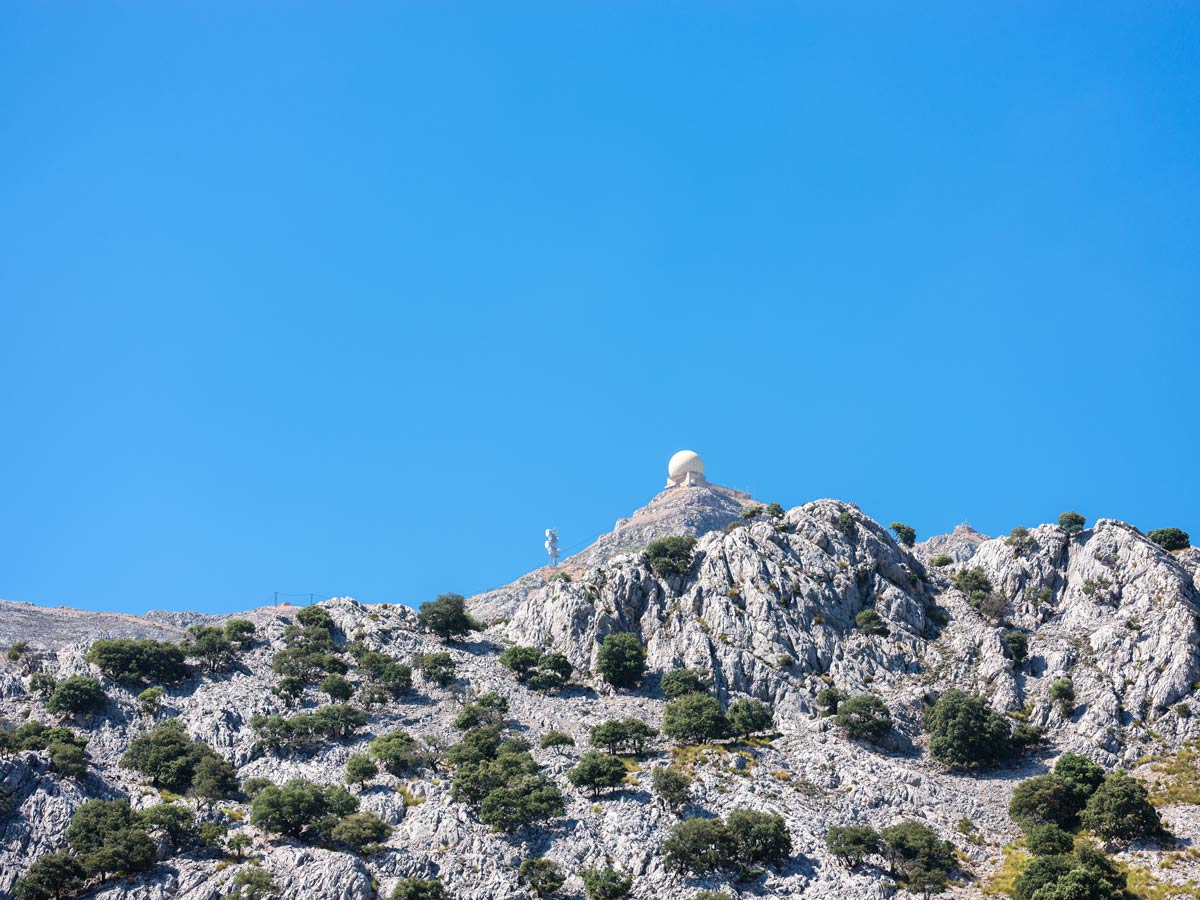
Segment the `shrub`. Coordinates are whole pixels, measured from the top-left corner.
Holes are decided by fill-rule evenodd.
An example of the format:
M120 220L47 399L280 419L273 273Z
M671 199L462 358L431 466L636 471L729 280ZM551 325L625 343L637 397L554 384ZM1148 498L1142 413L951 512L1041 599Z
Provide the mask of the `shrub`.
M735 849L735 855L743 866L759 864L779 865L792 853L792 841L781 815L750 809L736 809L727 816L726 824Z
M231 619L224 622L223 633L226 639L244 649L252 644L256 630L254 623L244 619Z
M592 728L589 735L590 742L593 746L602 748L613 754L621 750L634 753L641 753L646 742L658 734L656 730L641 720L632 717L623 719L610 719Z
M435 600L421 604L418 617L421 625L445 641L453 641L481 627L467 612L464 598L458 594L440 594Z
M736 700L730 704L727 713L728 726L731 732L743 739L747 739L750 735L771 729L775 725L771 708L757 700L744 698Z
M620 785L626 774L626 768L619 758L598 751L590 750L582 754L576 766L567 773L568 779L575 787L590 791L595 796Z
M225 897L240 900L264 900L276 891L276 887L270 873L263 869L256 866L249 866L238 871L232 880L231 884L232 890Z
M1085 517L1078 513L1072 511L1068 511L1060 514L1058 518L1058 524L1060 528L1069 534L1074 534L1080 532L1086 523Z
M591 869L583 871L582 876L588 900L623 900L631 893L633 879L610 867L602 869Z
M915 544L916 538L916 534L915 529L908 525L898 522L892 522L890 528L895 534L900 543L907 547L911 547Z
M662 578L671 575L684 575L690 570L694 548L697 542L696 538L689 536L672 536L655 540L649 543L644 552L643 557L655 574Z
M378 766L366 754L353 754L347 760L345 778L346 783L351 784L359 783L360 789L365 789L367 783L379 774Z
M883 840L876 830L868 826L834 826L829 829L826 836L826 845L831 854L852 868L861 864L869 857L881 854L883 850Z
M869 635L886 636L889 632L888 626L875 609L868 608L862 610L856 615L855 622L857 628Z
M923 716L923 725L929 736L930 754L939 761L962 769L976 769L995 764L1009 757L1012 753L1011 732L1009 724L986 705L981 699L954 689L946 692Z
M935 832L926 825L914 820L908 820L883 829L880 833L892 871L901 881L911 882L915 876L923 886L929 878L935 888L939 881L943 883L948 875L956 867L956 854L952 843L940 840Z
M559 890L567 878L558 863L545 857L525 859L518 870L518 877L520 881L531 893L540 898L551 896Z
M448 652L419 655L416 661L418 667L427 681L443 687L450 685L456 679L456 664Z
M889 709L879 697L871 694L864 694L845 701L839 707L835 721L838 726L844 729L851 738L867 740L873 743L878 743L891 731L892 721Z
M319 629L331 633L336 626L333 619L326 609L317 605L310 605L299 610L296 616L297 623L305 628Z
M640 682L645 670L645 653L636 634L629 632L617 632L605 636L597 655L597 668L604 680L615 687L631 689L637 686Z
M508 709L508 702L504 697L494 692L488 692L477 698L474 702L466 704L457 715L453 723L455 727L463 730L482 726L502 724L504 715Z
M318 690L329 696L332 701L344 702L349 700L353 695L354 691L352 684L341 675L333 674L324 678L318 686Z
M667 703L664 711L662 730L665 735L680 743L693 744L725 737L730 732L730 723L721 710L719 701L713 696L702 694L690 694Z
M258 715L253 716L250 723L261 745L273 750L289 747L300 747L314 744L327 739L344 739L351 736L355 730L367 723L367 716L364 711L347 705L333 704L318 708L312 713L302 713L287 718L277 715L266 716Z
M206 664L210 672L224 667L235 658L234 644L227 638L224 630L213 626L194 625L190 630L191 637L181 646L187 657L197 659Z
M28 642L23 640L18 640L9 647L6 653L7 660L11 662L16 662L25 654L28 648Z
M70 676L57 684L47 703L46 709L53 713L81 714L103 710L107 699L102 686L96 679L84 676Z
M194 768L189 793L201 805L207 809L217 802L228 798L238 792L238 785L236 771L228 761L214 753L203 753Z
M1049 697L1059 704L1061 714L1064 718L1069 717L1073 709L1075 695L1072 678L1063 677L1053 681L1049 688Z
M565 655L557 652L547 652L540 655L537 662L537 666L530 675L527 682L530 688L537 690L551 690L565 685L570 679L573 673L573 667Z
M1027 830L1027 846L1031 854L1035 856L1045 856L1070 853L1073 847L1074 839L1070 834L1055 824L1035 825Z
M848 699L848 695L844 692L834 687L829 687L820 691L817 695L816 701L819 707L822 711L822 716L830 716L836 714L841 703Z
M525 778L508 785L495 788L486 795L480 805L479 814L480 821L506 833L511 833L527 825L563 814L565 805L561 791L542 778Z
M383 666L378 676L378 684L393 697L399 697L411 690L412 686L412 669L407 665L394 661L390 661Z
M701 874L709 873L731 863L735 856L735 846L727 826L722 820L694 817L679 821L673 827L668 837L661 843L659 851L665 866L680 873L693 872Z
M1010 630L1004 634L1001 640L1006 655L1017 665L1021 664L1027 657L1028 649L1028 638L1024 633L1016 630Z
M370 758L378 762L391 774L398 775L409 769L415 768L420 762L419 751L416 740L404 730L397 730L375 738L369 743L367 752Z
M664 696L668 699L676 699L687 694L709 692L710 684L705 673L689 668L679 668L663 674L660 684Z
M405 878L396 884L391 895L391 900L451 900L442 883L435 879Z
M127 875L146 870L153 865L157 847L136 820L126 800L87 800L76 809L66 832L67 843L83 866L88 875L98 875L102 881L109 875Z
M299 838L309 837L314 826L331 816L340 817L356 812L358 800L339 786L326 787L303 778L293 778L281 786L271 785L265 787L256 794L251 804L251 823L262 830Z
M199 838L194 815L189 809L174 803L161 803L135 813L134 818L136 823L150 833L159 832L165 835L174 850L190 847L198 842Z
M929 565L936 568L941 568L953 564L954 560L950 555L943 553L936 554L929 559Z
M785 510L778 502L773 502L768 504L765 510L765 513L773 518L782 518L785 514Z
M1080 816L1080 822L1083 827L1106 839L1119 839L1128 840L1159 835L1163 830L1158 812L1150 805L1145 787L1137 780L1123 773L1119 772L1107 777L1091 796Z
M329 831L329 838L335 844L347 846L355 852L360 853L370 846L380 844L388 839L393 829L375 813L370 811L359 811L343 816Z
M1030 531L1021 525L1012 529L1009 536L1005 540L1006 545L1013 549L1015 555L1019 555L1034 542Z
M272 688L272 692L284 700L289 707L294 705L303 695L305 683L301 678L294 676L285 676Z
M145 689L137 696L140 711L145 715L149 716L153 716L157 713L164 695L164 690L160 687L156 686Z
M12 887L12 897L16 900L57 900L62 896L72 894L82 886L87 873L83 866L71 853L64 851L55 851L40 856Z
M1025 779L1015 787L1009 807L1009 815L1026 830L1043 825L1070 826L1074 824L1078 808L1075 802L1075 794L1064 780L1053 774L1044 774Z
M29 687L30 692L48 697L52 695L57 685L57 680L48 674L39 672L30 676Z
M540 749L554 749L558 752L562 752L560 748L576 745L574 739L568 734L564 732L555 730L551 730L543 734L539 742Z
M1157 544L1167 551L1174 551L1186 549L1190 546L1190 537L1188 533L1176 527L1169 527L1150 531L1147 536L1150 540Z
M541 655L536 648L529 646L512 646L503 651L498 658L499 663L514 672L519 681L524 681L536 667Z
M690 795L691 779L685 772L674 766L661 766L654 769L652 777L652 787L654 792L669 809L676 810L686 803Z
M61 776L78 779L87 775L88 757L83 747L77 743L57 741L51 741L47 744L46 749L52 768Z
M1068 785L1075 797L1074 804L1077 812L1082 810L1091 794L1105 781L1105 771L1101 766L1079 754L1068 752L1062 755L1056 763L1053 772Z
M134 739L121 759L121 765L139 772L150 778L153 786L183 793L190 788L198 765L206 758L220 759L208 744L190 739L177 719L167 719L146 734Z
M102 672L114 680L129 683L156 681L166 683L178 682L187 677L189 673L182 649L176 644L148 639L137 640L120 638L95 641L90 647L86 657L87 662L98 666Z

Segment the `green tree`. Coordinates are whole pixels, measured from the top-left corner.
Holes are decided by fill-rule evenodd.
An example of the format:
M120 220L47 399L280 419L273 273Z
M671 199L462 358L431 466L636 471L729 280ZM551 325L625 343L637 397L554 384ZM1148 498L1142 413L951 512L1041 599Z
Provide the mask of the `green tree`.
M133 740L121 760L121 766L133 769L150 778L155 787L165 788L182 793L190 787L196 767L202 758L216 754L206 743L191 741L179 720L169 719L158 724L149 732Z
M871 694L864 694L845 701L839 706L835 721L838 727L843 728L851 738L866 740L877 744L891 731L892 721L890 711L880 698Z
M736 857L744 867L760 864L778 865L791 855L793 846L791 837L787 830L783 817L777 814L744 808L735 810L727 816L726 825L733 844Z
M46 706L47 710L53 713L80 714L103 711L107 699L102 686L96 679L85 676L71 676L58 683Z
M1030 900L1044 888L1052 890L1060 878L1068 874L1077 863L1073 857L1065 855L1036 855L1014 881L1012 896L1015 900ZM1084 894L1085 900L1094 900L1090 894Z
M697 542L696 538L689 536L671 536L651 541L642 556L657 576L664 578L673 575L684 575L690 570L694 549Z
M1075 695L1072 678L1062 677L1052 682L1049 688L1049 697L1059 704L1061 714L1065 718L1070 716L1074 705Z
M597 668L604 679L614 687L630 689L635 688L640 682L645 670L645 653L636 634L629 632L606 634L597 655Z
M375 738L369 743L367 752L370 758L375 760L393 775L398 775L409 769L416 768L420 761L418 744L412 736L403 730L396 730Z
M1157 544L1167 551L1175 551L1187 549L1190 545L1190 537L1187 532L1175 527L1169 527L1150 531L1147 536L1150 540Z
M1078 808L1075 801L1075 794L1064 780L1053 774L1044 774L1025 779L1015 787L1009 806L1009 813L1013 820L1027 830L1040 825L1070 826L1074 824Z
M332 701L345 703L353 696L354 690L352 684L340 675L332 674L325 677L318 686L318 690L328 695Z
M256 631L256 627L253 622L245 619L231 619L224 622L223 633L225 638L242 649L249 647L253 642Z
M883 840L876 830L868 826L855 826L836 826L829 828L826 837L826 844L831 854L851 868L860 865L872 856L880 855L883 850Z
M393 697L399 697L409 692L412 687L412 670L410 666L394 661L389 661L383 668L378 677L379 685Z
M12 887L13 900L58 900L73 893L83 885L86 872L78 860L67 851L57 851L41 855L21 878Z
M954 560L950 555L943 553L932 555L929 560L929 566L936 568L941 568L953 564Z
M453 593L441 594L434 600L421 604L418 617L421 625L429 630L446 642L453 641L479 629L479 625L466 611L465 600L462 595Z
M488 692L478 697L474 702L466 704L458 714L453 723L456 728L467 729L482 726L502 724L504 715L508 710L508 703L506 698L494 692Z
M916 534L915 529L908 525L898 522L893 522L889 527L895 533L898 540L905 546L910 548L915 544L916 538Z
M383 843L392 834L392 828L375 813L370 811L352 812L340 818L330 831L330 840L335 844L347 846L357 853L361 853L369 847Z
M673 765L656 767L653 771L652 780L652 787L654 792L670 810L676 811L684 805L689 799L692 779L685 771Z
M366 754L354 754L348 758L346 767L345 780L348 784L358 783L361 789L365 789L367 783L379 774L379 770L376 764Z
M501 831L511 833L525 826L564 814L565 806L561 791L539 776L517 779L490 791L481 802L479 812L480 821Z
M541 656L540 652L535 647L518 645L508 648L502 652L498 658L500 664L511 670L521 682L526 680L536 667Z
M444 687L453 683L456 677L456 665L449 653L441 652L437 653L420 655L417 659L417 665L426 681Z
M728 828L720 819L693 817L677 822L666 839L660 845L659 852L666 867L680 873L692 872L702 874L714 871L729 864L736 856L736 846Z
M590 750L581 755L576 766L567 773L568 779L575 787L590 791L594 796L620 785L626 774L626 768L619 758L598 751Z
M260 790L251 802L251 823L263 830L300 838L305 831L330 815L339 818L357 811L358 800L339 786L326 787L301 778L293 778L282 786L270 785Z
M304 680L296 676L285 676L272 688L272 692L284 700L289 707L294 706L303 695L305 684Z
M155 716L159 710L164 693L163 688L157 686L146 689L139 693L137 697L140 711L145 715L151 717Z
M23 640L18 640L9 647L6 653L6 657L8 661L13 662L20 660L23 655L28 651L28 642Z
M1026 831L1027 846L1031 854L1035 856L1046 856L1064 854L1071 852L1074 843L1073 836L1055 824L1034 825Z
M231 882L231 890L224 897L239 900L265 900L275 894L276 887L270 874L265 870L256 866L249 866L238 871Z
M236 770L228 761L214 753L204 753L196 764L192 775L190 793L204 808L209 809L217 802L227 799L238 792L238 784Z
M558 863L545 857L537 857L524 860L521 864L518 873L519 879L531 893L540 898L553 896L564 884L566 877Z
M646 743L658 733L655 729L639 719L630 717L623 719L610 719L591 729L589 735L590 742L593 746L605 749L612 755L623 749L636 754L642 752Z
M935 832L926 825L914 820L908 820L886 828L880 832L892 872L899 879L906 881L915 874L920 873L922 884L934 873L941 873L943 878L956 867L956 856L953 845L949 842L940 840Z
M165 835L173 849L178 850L188 848L195 845L199 838L194 815L189 809L174 803L160 803L138 812L134 816L135 823L150 833L159 832Z
M563 731L551 730L543 734L539 742L540 749L555 749L556 752L561 752L561 748L575 745L574 739Z
M662 676L660 686L665 697L671 700L693 693L707 693L710 689L710 683L706 674L690 668L680 668L667 673Z
M394 886L391 896L391 900L450 900L449 896L441 882L435 879L414 878L404 878Z
M1017 665L1021 664L1027 657L1028 647L1028 638L1022 631L1010 630L1003 635L1002 642L1006 655Z
M620 872L610 867L602 869L591 869L583 871L582 876L588 900L624 900L630 893L632 889L632 879Z
M296 615L296 621L301 627L318 629L332 633L336 626L332 617L326 609L318 605L310 605L299 610Z
M773 714L769 706L755 699L742 698L734 701L730 704L726 715L729 729L733 734L745 740L753 734L771 729L774 724Z
M848 510L843 510L836 518L835 523L838 530L849 537L853 537L857 530L857 523L852 513Z
M253 845L253 839L246 832L239 831L230 837L227 842L227 848L236 855L236 858L240 860L243 856L244 852Z
M820 709L821 707L823 717L831 716L836 714L841 703L848 699L849 695L835 687L828 687L823 689L817 694L816 701Z
M232 662L235 657L234 645L226 636L223 629L212 626L197 625L191 628L191 638L182 645L186 657L198 659L206 665L210 672L222 668Z
M961 769L976 769L999 763L1012 754L1011 730L1009 724L980 699L953 688L944 694L923 715L923 725L929 736L930 754L938 761Z
M46 747L52 768L61 776L78 779L83 778L87 773L89 760L84 748L76 743L51 740Z
M1119 771L1107 777L1091 796L1080 816L1080 822L1083 827L1106 839L1130 840L1159 835L1163 830L1159 814L1149 802L1146 789L1139 781Z
M1058 759L1053 770L1055 775L1062 779L1070 788L1074 795L1075 812L1081 811L1089 798L1105 780L1105 770L1093 761L1079 754L1067 752Z
M137 640L121 638L95 641L90 647L86 657L87 662L96 665L109 677L115 680L130 683L154 681L172 683L183 680L189 673L182 648L176 644L148 639Z
M719 701L714 697L704 694L689 694L667 703L664 711L662 731L665 735L680 743L694 744L725 737L730 732L730 723L721 710Z
M142 871L153 865L156 849L149 836L136 823L128 802L123 800L87 800L76 809L66 832L67 843L89 875L98 875L102 882L109 875L124 875Z
M538 660L536 669L530 675L527 682L532 689L541 690L550 690L558 688L566 684L570 679L573 673L573 666L564 654L556 652L548 652L541 655Z
M876 636L885 636L889 634L889 628L884 620L874 608L868 608L860 611L855 618L856 627L866 634Z
M1086 523L1085 517L1075 511L1062 512L1058 518L1058 524L1060 528L1069 534L1074 534L1080 532Z

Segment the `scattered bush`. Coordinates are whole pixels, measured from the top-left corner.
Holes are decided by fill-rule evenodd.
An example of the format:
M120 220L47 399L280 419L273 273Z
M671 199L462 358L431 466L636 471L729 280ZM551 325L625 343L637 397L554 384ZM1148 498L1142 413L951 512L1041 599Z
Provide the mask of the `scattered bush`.
M694 548L697 542L696 538L689 536L671 536L652 541L646 548L643 557L658 577L666 577L672 575L684 575L690 570Z
M360 790L365 789L367 783L376 777L379 773L378 767L369 756L362 754L353 754L347 760L345 775L345 781L349 784L359 784Z
M656 729L639 719L631 718L607 720L591 729L589 735L589 741L595 747L603 748L612 754L622 751L638 754L642 752L647 742L658 734Z
M526 683L533 689L548 690L560 687L568 682L573 672L573 668L569 661L563 654L556 652L542 653L533 647L523 646L516 646L506 649L500 656L498 662L513 671L519 681Z
M690 818L679 821L659 848L665 865L681 873L690 871L703 874L727 867L736 867L743 871L754 865L767 864L774 865L782 862L792 853L792 841L781 815L740 808L731 813L723 823L720 819Z
M891 870L895 876L912 890L927 892L939 891L944 887L949 874L955 869L957 861L953 844L939 839L936 833L926 825L914 820L908 820L883 829L880 833Z
M565 882L566 877L558 863L545 857L525 859L518 870L518 877L520 881L531 893L540 898L549 897L558 891Z
M203 760L212 758L224 762L207 743L191 740L178 720L170 719L158 724L149 732L134 739L121 760L121 765L149 777L153 786L183 793L191 788L197 768Z
M659 767L653 769L652 786L654 792L667 807L673 810L677 810L689 799L692 779L682 770L674 766Z
M456 664L448 652L431 653L417 656L416 664L425 679L431 683L444 687L450 685L456 678Z
M392 828L375 813L370 811L360 811L346 814L329 829L329 839L333 844L347 847L357 853L367 852L373 847L377 848L392 834Z
M1014 551L1014 555L1018 556L1034 543L1031 533L1028 529L1022 526L1019 526L1012 529L1009 536L1005 540L1006 545L1010 547Z
M1028 651L1028 638L1022 631L1010 630L1005 633L1001 640L1006 655L1013 661L1015 665L1019 665L1026 659Z
M630 894L632 887L632 879L610 867L602 869L591 869L583 871L582 876L588 900L623 900Z
M108 875L128 875L146 870L154 864L156 853L155 844L136 820L126 800L87 800L76 809L66 833L67 843L88 876L98 876L102 882Z
M341 675L333 674L325 677L318 686L318 690L329 696L332 701L343 702L347 701L352 697L354 692L353 685Z
M367 751L369 758L375 760L390 773L398 776L404 772L418 766L421 761L420 751L416 740L408 733L402 730L396 730L387 734L376 737L368 745Z
M145 715L153 717L159 710L164 693L163 688L157 686L144 689L137 697L140 711Z
M23 640L18 640L9 647L6 653L7 660L11 662L16 662L25 654L28 648L28 642Z
M697 670L686 668L679 668L666 673L662 676L660 686L665 697L670 700L692 693L707 693L710 689L710 683L706 674Z
M1071 511L1067 511L1060 514L1058 518L1058 524L1060 528L1069 534L1074 534L1080 532L1086 523L1085 517L1078 513Z
M477 805L480 821L503 831L510 832L526 825L562 814L565 807L561 793L539 773L540 767L530 754L528 742L520 738L503 739L501 726L495 725L469 730L460 742L449 749L446 756L456 766L451 788L454 799Z
M953 564L954 560L950 555L943 553L939 554L936 554L929 559L929 565L936 568L941 568Z
M502 724L504 715L508 710L508 702L504 697L494 692L489 692L480 696L473 702L466 704L457 715L453 723L455 727L463 730L483 726Z
M223 633L225 638L243 649L249 647L253 642L256 631L254 623L244 619L231 619L224 622Z
M634 689L640 682L645 670L645 653L636 634L629 632L617 632L605 636L597 655L597 668L604 680L616 688Z
M744 740L756 733L767 731L775 725L771 708L757 700L743 698L733 701L729 706L726 715L730 732Z
M822 711L822 716L826 717L831 716L836 714L841 703L848 699L848 695L844 692L834 687L829 687L821 690L817 695L816 701L819 707Z
M868 635L885 636L889 633L889 629L885 622L875 609L869 608L860 611L856 616L855 621L856 627Z
M68 851L55 851L40 856L12 887L12 897L16 900L58 900L62 897L73 893L83 886L87 871L78 859Z
M177 644L147 639L136 640L120 638L95 641L90 647L86 657L87 662L98 666L103 673L114 680L128 683L149 682L176 683L187 677L189 672L182 649Z
M558 752L561 752L561 748L575 745L574 739L563 731L551 730L543 734L539 742L540 749L554 749Z
M240 900L263 900L275 893L276 887L270 873L263 869L256 866L251 866L238 871L231 882L231 890L225 897Z
M849 510L843 510L837 517L835 521L836 527L847 536L853 536L856 532L857 528L857 524L853 515Z
M183 653L189 658L198 659L205 664L210 672L220 669L232 662L236 655L233 642L228 639L224 630L213 626L194 625L190 630L190 638L182 644Z
M715 697L704 694L689 694L667 703L664 711L662 729L666 736L680 743L693 744L726 737L730 732L730 723L721 710L720 703Z
M306 683L300 678L295 676L285 676L272 688L272 692L281 698L290 707L295 705L303 695Z
M582 754L575 766L566 775L571 784L580 789L589 791L595 796L619 786L627 773L624 765L619 758L592 749Z
M1076 804L1076 795L1064 780L1053 774L1043 774L1023 780L1015 787L1009 807L1009 813L1013 820L1027 830L1034 827L1048 824L1063 827L1073 827L1079 808Z
M391 900L451 900L442 883L435 879L405 878L396 884L391 895Z
M1071 834L1054 824L1035 825L1028 829L1026 834L1027 846L1031 854L1035 856L1049 856L1069 853L1073 848L1074 840Z
M262 830L310 841L327 836L338 820L355 812L359 801L341 786L326 787L303 778L293 778L281 786L269 785L261 789L251 802L251 823Z
M870 857L882 854L884 846L883 840L876 830L868 826L834 826L829 829L826 836L826 845L832 855L851 868L860 865Z
M1176 551L1186 549L1190 546L1190 537L1188 533L1176 527L1169 527L1150 531L1147 536L1150 540L1157 544L1167 551Z
M1072 678L1062 677L1051 683L1049 690L1049 697L1059 704L1061 714L1065 718L1070 716L1074 706L1075 695Z
M996 764L1010 757L1013 751L1011 729L1007 721L992 710L979 698L952 688L940 697L934 705L925 711L922 724L929 735L930 754L939 761L962 769L977 769Z
M841 703L836 714L835 721L839 728L844 728L850 738L866 740L878 744L892 729L892 720L889 709L879 697L871 694L864 694Z
M1123 773L1119 772L1107 777L1091 796L1080 816L1080 822L1083 827L1106 839L1130 840L1160 835L1163 831L1159 814L1149 802L1146 789L1139 781Z
M30 676L29 685L30 692L47 697L51 696L57 686L57 681L53 677L46 673L38 672Z
M459 593L440 594L435 600L421 604L418 617L422 625L446 642L458 639L481 627L466 611L465 600Z
M916 538L916 534L915 529L908 525L898 522L892 522L890 528L895 534L900 543L907 547L911 547L915 544Z
M85 676L70 676L57 684L46 705L48 711L54 713L79 714L103 711L107 699L102 686L96 679Z

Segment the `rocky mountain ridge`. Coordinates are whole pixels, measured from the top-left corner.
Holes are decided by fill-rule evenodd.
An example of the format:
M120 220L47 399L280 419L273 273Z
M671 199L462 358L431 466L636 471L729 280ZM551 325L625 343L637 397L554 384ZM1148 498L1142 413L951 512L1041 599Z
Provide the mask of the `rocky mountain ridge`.
M1013 785L1070 748L1106 765L1152 773L1147 757L1165 758L1200 738L1192 693L1200 677L1200 600L1195 549L1169 554L1130 525L1106 518L1075 535L1046 524L1016 542L963 530L907 547L850 503L820 499L777 516L761 514L735 528L745 503L693 525L700 534L687 573L658 576L638 550L661 531L650 521L633 535L613 537L569 569L570 579L529 576L503 597L477 597L472 608L491 624L464 643L444 646L405 607L365 606L345 597L324 602L340 637L400 659L447 651L459 667L457 680L445 687L418 679L414 693L369 710L368 723L349 739L283 753L264 752L250 726L251 717L289 711L272 691L271 659L285 646L296 607L269 607L243 615L256 624L256 642L228 669L168 686L159 718L144 715L130 687L102 678L108 699L102 715L56 717L29 685L32 674L100 675L84 658L92 638L108 635L181 639L185 629L157 618L104 618L102 631L72 611L0 607L0 644L28 639L30 651L0 668L0 715L10 722L62 720L88 738L91 773L76 780L55 775L43 752L0 755L0 784L10 802L0 821L0 895L40 856L61 846L72 812L87 797L126 797L138 809L165 799L119 761L132 740L169 715L235 766L239 779L304 777L326 784L342 782L347 759L373 737L398 727L446 745L462 734L452 721L468 701L491 690L507 697L509 729L533 740L535 758L568 799L564 816L510 836L493 832L451 797L446 775L427 770L401 779L385 773L358 793L360 804L396 828L382 849L365 857L320 849L260 832L246 822L246 803L230 800L209 814L253 839L253 853L283 897L385 898L402 876L436 876L461 900L529 896L516 875L522 859L547 855L571 873L564 891L580 896L579 871L608 863L634 877L633 897L688 897L705 888L742 896L883 898L896 888L878 869L846 870L823 844L828 826L918 818L955 843L970 874L952 892L977 898L1018 832L1006 813ZM677 817L654 800L648 785L653 769L681 756L664 741L630 767L627 786L599 802L567 785L565 774L588 745L588 730L608 718L635 717L658 727L664 713L658 678L681 665L709 672L722 701L751 696L773 705L777 735L752 744L691 748L684 756L695 780L690 809L715 816L750 807L781 814L795 845L791 861L750 882L688 877L666 869L656 849ZM949 771L928 756L919 722L926 700L953 686L980 694L998 711L1046 729L1047 747L1005 768L975 776ZM160 864L144 875L94 888L86 896L108 900L214 900L229 891L238 866L209 851L163 852ZM828 686L882 697L896 726L880 748L848 739L817 708L817 695ZM531 690L497 662L497 652L514 643L563 652L578 672L573 686L552 694ZM638 691L615 691L595 675L599 642L616 632L635 632L645 647L648 675ZM986 616L952 578L968 567L985 573L1002 608ZM1190 804L1167 804L1161 812L1178 840L1200 839L1200 819ZM1122 858L1156 872L1167 856L1161 847L1133 846ZM537 737L552 729L572 735L576 745L565 752L537 749ZM1015 667L1002 638L1012 630L1027 635L1029 659ZM1064 676L1073 680L1075 697L1069 710L1050 696L1050 685ZM1200 873L1188 857L1160 876L1180 884ZM871 633L855 624L863 610L875 610L887 632ZM319 698L310 687L298 709L315 709Z

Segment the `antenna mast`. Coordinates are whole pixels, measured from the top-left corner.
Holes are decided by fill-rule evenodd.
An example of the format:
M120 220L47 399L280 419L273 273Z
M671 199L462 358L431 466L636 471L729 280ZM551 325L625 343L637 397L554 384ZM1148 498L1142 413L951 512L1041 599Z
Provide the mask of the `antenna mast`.
M558 536L557 530L553 528L548 528L545 532L546 539L544 545L550 559L550 566L557 567L560 555L559 551Z

